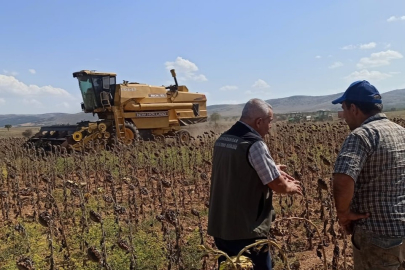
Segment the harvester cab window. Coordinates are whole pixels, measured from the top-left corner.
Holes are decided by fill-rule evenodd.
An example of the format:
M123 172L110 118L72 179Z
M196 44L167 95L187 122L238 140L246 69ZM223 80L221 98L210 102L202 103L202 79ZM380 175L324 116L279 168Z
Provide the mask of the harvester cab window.
M102 76L103 84L103 90L108 90L109 92L110 88L110 77L108 76L104 76L103 78Z
M96 102L93 87L92 81L90 77L84 76L82 77L78 77L79 82L79 86L82 94L84 106L86 110L92 110L96 108Z
M96 106L97 107L101 107L102 105L100 95L104 90L103 83L104 82L102 77L100 76L96 76L98 77L93 77L93 85L95 94Z

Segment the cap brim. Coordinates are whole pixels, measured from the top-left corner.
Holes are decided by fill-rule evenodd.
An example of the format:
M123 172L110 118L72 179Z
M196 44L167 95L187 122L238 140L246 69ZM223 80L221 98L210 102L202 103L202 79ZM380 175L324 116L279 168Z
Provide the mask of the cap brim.
M344 95L340 97L339 98L332 101L332 104L339 104L343 103L344 99L345 101L345 96Z

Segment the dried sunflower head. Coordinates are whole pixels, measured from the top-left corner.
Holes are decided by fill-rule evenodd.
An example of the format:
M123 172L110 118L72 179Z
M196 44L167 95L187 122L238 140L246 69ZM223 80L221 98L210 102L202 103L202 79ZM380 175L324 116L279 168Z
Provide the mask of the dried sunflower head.
M97 223L101 223L102 219L101 215L96 212L92 210L90 212L90 219L95 222Z

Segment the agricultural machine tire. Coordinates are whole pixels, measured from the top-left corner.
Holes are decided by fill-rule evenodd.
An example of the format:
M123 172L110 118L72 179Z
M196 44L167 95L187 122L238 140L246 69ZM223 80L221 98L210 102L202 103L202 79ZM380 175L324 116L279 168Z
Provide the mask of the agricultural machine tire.
M130 144L139 140L140 137L138 129L137 129L133 123L126 121L125 124L125 141L129 144Z
M185 130L181 130L177 132L176 133L177 142L181 145L183 145L189 143L191 140L191 136L189 132Z

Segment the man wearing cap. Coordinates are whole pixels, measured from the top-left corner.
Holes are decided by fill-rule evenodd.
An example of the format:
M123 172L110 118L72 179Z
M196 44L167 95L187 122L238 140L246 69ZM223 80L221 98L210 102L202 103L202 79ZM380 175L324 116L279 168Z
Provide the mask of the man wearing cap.
M333 194L339 222L346 232L352 235L354 263L354 269L404 269L405 263L405 129L389 120L382 112L382 102L381 97L377 89L367 81L358 81L351 84L342 97L331 102L335 104L342 104L344 118L351 131L344 143L336 160L333 175Z

